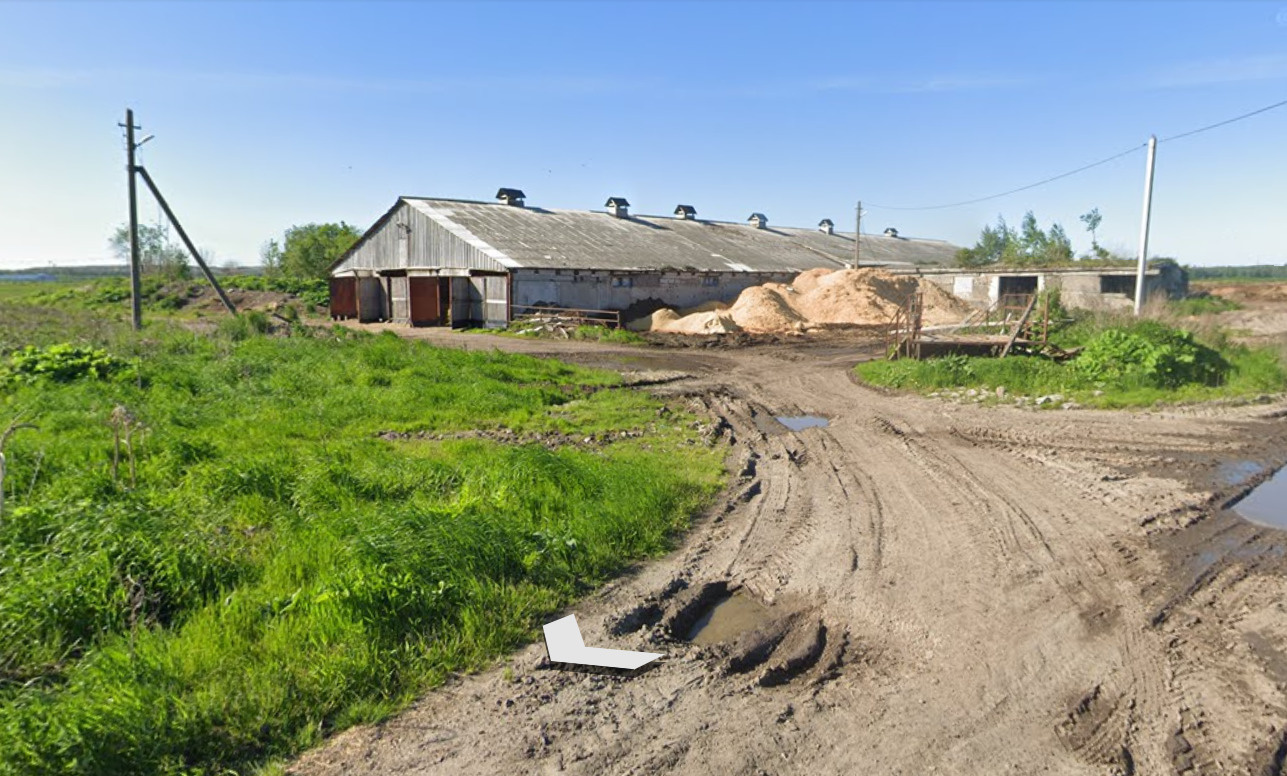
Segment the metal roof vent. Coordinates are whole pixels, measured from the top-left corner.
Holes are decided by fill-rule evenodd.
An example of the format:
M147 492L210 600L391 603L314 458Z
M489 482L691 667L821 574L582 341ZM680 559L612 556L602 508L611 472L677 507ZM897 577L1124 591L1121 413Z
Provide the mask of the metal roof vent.
M694 207L690 205L679 204L673 213L681 220L695 220L696 216L696 211Z
M627 200L623 197L609 197L605 205L612 216L619 218L627 218L629 214L628 212L629 204Z
M832 220L827 218L823 218L818 225L819 230L825 234L830 235L834 235L834 224Z
M887 227L884 231L884 236L892 238L898 238L899 234L897 229L892 227Z
M746 221L759 229L767 229L767 219L764 214L756 212L751 214Z
M524 207L525 195L521 190L512 188L500 188L495 197L505 204L518 207Z

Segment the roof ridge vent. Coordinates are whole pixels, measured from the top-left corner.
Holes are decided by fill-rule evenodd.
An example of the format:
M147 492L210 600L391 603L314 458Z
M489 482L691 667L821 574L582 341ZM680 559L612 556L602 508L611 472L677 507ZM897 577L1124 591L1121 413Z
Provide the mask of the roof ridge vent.
M818 229L825 234L830 235L834 235L834 222L828 218L823 218L818 225Z
M507 205L519 207L524 207L525 195L521 190L513 188L500 188L495 196L503 203Z
M747 222L751 224L758 229L767 229L767 218L763 213L755 212L748 217Z
M696 210L692 205L680 204L675 208L674 215L676 216L681 220L696 220Z
M895 239L899 238L899 234L897 229L893 227L888 227L883 232L884 236Z
M605 204L610 214L618 218L628 218L629 214L628 209L630 205L625 197L609 197Z

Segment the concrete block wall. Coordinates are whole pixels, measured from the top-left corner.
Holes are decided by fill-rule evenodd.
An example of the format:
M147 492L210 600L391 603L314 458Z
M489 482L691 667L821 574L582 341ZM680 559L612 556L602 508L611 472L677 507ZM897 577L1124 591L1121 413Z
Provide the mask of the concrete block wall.
M677 271L640 272L636 273L581 270L536 270L522 269L513 271L513 304L525 306L553 306L569 308L615 310L637 309L654 301L665 307L680 308L692 307L710 301L733 301L745 288L767 282L787 283L794 279L796 273L704 273Z

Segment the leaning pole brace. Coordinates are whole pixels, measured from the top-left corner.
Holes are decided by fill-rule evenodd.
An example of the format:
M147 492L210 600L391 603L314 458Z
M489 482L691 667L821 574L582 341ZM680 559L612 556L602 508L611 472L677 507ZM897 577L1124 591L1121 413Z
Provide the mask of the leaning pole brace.
M169 220L174 226L180 238L189 252L192 256L228 311L236 315L237 311L235 307L224 291L190 239L148 172L142 165L137 165L136 170L140 174L166 215Z

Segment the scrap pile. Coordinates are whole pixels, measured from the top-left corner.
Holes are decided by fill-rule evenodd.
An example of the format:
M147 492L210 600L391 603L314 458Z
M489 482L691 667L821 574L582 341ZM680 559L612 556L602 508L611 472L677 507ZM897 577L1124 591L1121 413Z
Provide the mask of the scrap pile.
M649 316L629 323L631 330L695 334L712 334L744 331L751 333L797 333L830 325L879 325L887 323L909 296L919 290L923 295L923 321L925 325L957 324L971 312L969 305L930 282L921 283L916 277L893 275L877 269L813 269L800 274L791 284L770 283L745 289L732 304L711 303L680 313L670 309L661 309Z

